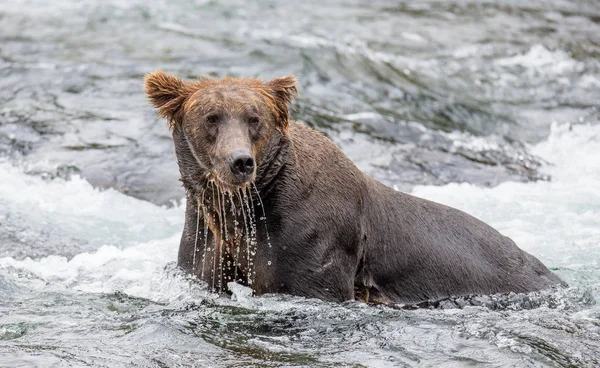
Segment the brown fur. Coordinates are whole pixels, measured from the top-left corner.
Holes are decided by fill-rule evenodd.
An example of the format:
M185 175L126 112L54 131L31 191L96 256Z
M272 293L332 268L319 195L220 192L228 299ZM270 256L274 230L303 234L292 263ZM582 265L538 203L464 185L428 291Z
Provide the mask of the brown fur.
M288 105L297 91L294 77L277 78L267 82L242 78L203 79L188 83L158 71L146 76L146 93L161 115L169 120L182 181L187 191L186 220L179 251L178 265L205 281L216 290L223 291L227 282L234 281L251 286L256 294L279 292L338 301L360 298L370 302L393 303L414 303L456 296L539 290L562 282L541 263L491 227L461 211L395 191L365 175L328 139L316 131L289 119ZM241 150L255 162L252 173L239 178L235 173L235 153ZM246 256L238 260L240 250L246 250Z

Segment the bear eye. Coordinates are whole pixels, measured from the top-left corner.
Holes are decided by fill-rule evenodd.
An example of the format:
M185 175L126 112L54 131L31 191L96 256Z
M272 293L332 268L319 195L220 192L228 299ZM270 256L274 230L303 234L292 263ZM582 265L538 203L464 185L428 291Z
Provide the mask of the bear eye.
M218 122L219 120L219 116L214 114L206 117L206 121L210 124L214 124Z
M257 117L250 117L248 121L249 124L252 125L257 125L259 122L259 118Z

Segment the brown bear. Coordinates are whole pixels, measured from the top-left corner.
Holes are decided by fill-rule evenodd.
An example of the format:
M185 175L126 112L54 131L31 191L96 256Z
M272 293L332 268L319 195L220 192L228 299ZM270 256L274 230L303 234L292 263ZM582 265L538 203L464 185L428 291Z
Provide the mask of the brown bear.
M179 250L178 265L204 281L215 291L226 291L228 281L250 286L255 294L284 293L336 301L345 301L360 298L369 302L410 304L472 294L519 293L544 289L563 282L538 260L520 249L509 239L486 224L459 210L396 191L372 179L357 168L337 146L319 132L289 119L288 106L297 91L295 77L283 77L267 81L240 78L204 79L187 82L158 70L146 76L145 91L160 115L169 120L182 181L187 193L185 224Z

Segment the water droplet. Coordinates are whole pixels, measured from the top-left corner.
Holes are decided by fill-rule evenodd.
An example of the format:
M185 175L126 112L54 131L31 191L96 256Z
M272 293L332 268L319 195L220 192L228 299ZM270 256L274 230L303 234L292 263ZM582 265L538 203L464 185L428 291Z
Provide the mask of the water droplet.
M270 266L272 263L273 262L269 261L266 263Z

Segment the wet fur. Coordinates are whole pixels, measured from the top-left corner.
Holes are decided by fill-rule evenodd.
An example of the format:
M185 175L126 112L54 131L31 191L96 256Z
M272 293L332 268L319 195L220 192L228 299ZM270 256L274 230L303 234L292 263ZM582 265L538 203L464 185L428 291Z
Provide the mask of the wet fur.
M517 247L514 242L484 223L461 211L396 191L379 183L362 172L328 139L318 132L288 118L287 106L295 92L295 79L288 77L264 83L256 80L213 80L187 84L158 72L146 78L146 91L159 112L170 120L182 179L187 191L185 222L179 252L178 264L221 291L234 276L237 282L250 285L255 293L285 293L328 300L343 301L357 298L378 303L416 303L456 296L541 290L563 282L535 258ZM257 149L256 191L249 189L253 212L259 214L265 209L266 221L256 221L256 246L251 276L246 261L220 276L214 268L228 261L240 245L246 244L249 234L243 230L237 242L221 243L224 228L233 239L233 227L221 225L217 216L207 214L218 213L218 201L210 190L215 184L206 167L200 166L189 139L203 140L200 136L188 137L181 123L188 109L200 100L192 100L202 89L202 84L221 83L230 86L240 83L256 89L271 125L263 134L263 139ZM210 248L225 246L223 258L215 251L205 259L205 273L200 271L204 250L204 236ZM243 203L233 195L225 213L230 213L232 203L237 207Z

